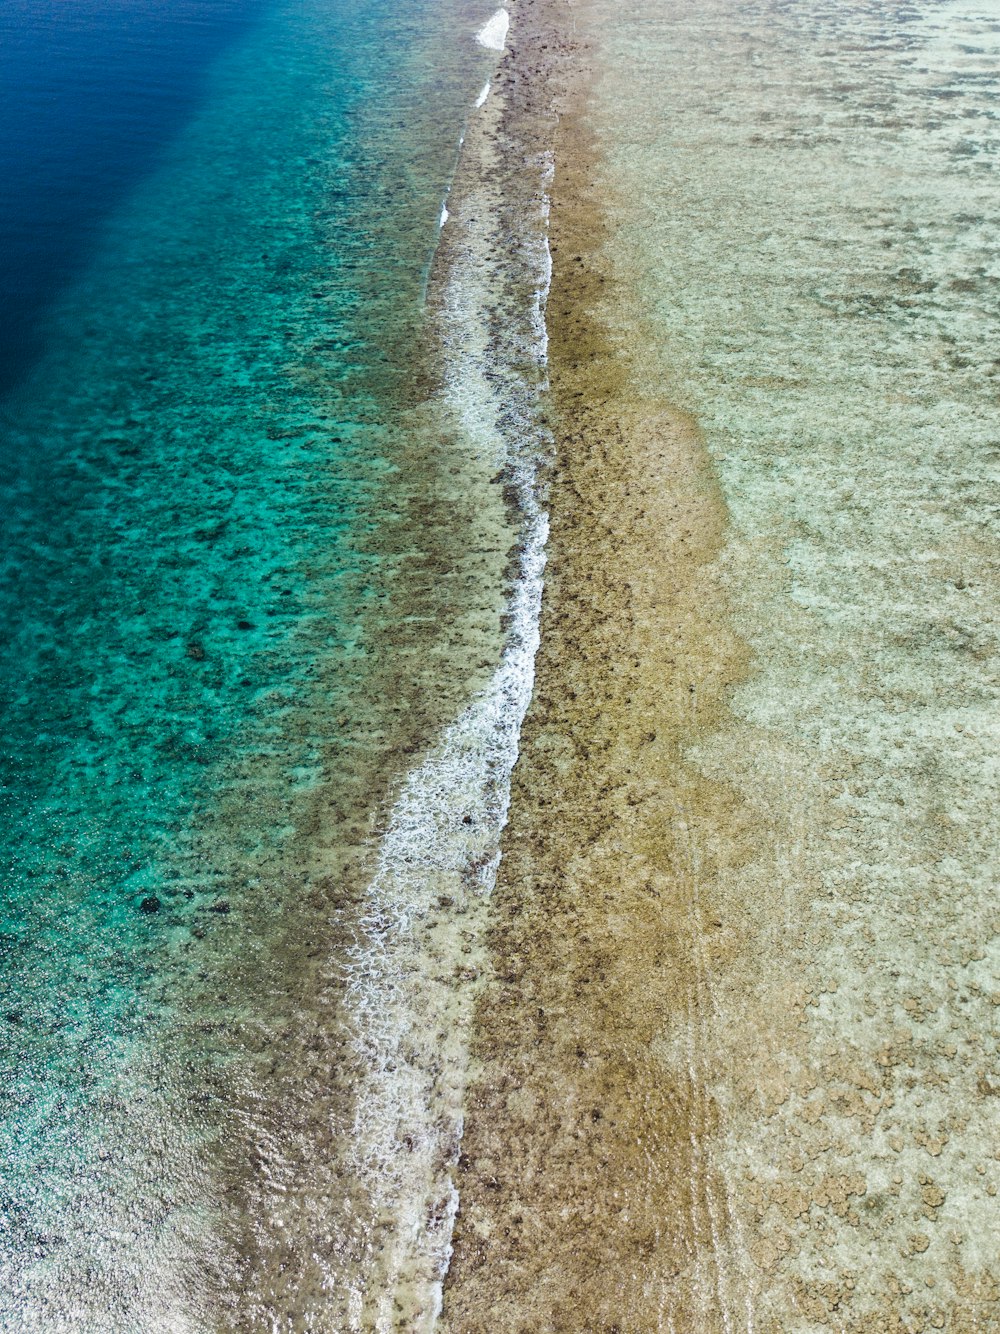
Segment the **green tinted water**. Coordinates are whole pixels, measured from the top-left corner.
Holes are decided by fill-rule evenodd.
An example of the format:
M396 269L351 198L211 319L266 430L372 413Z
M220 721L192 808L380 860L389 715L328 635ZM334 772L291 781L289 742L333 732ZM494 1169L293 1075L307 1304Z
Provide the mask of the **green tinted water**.
M302 1205L297 1238L285 1243L275 1216L251 1217L248 1191L281 1161L287 1186L315 1148L301 1053L328 1040L321 1076L337 1061L329 998L308 972L342 940L338 873L369 831L365 821L406 757L468 692L468 659L495 661L501 557L483 556L480 588L448 577L477 524L475 497L440 491L445 454L460 445L433 404L422 298L462 126L494 58L473 41L490 8L457 2L418 12L381 4L326 6L310 3L276 7L215 69L198 115L106 228L98 257L50 316L44 358L4 409L3 716L2 1128L0 1132L0 1308L5 1329L163 1329L327 1327L332 1250L350 1248L321 1200ZM440 664L440 697L428 699L416 663ZM281 1103L282 1078L300 1099L299 1114ZM282 1280L285 1244L303 1267ZM457 626L474 649L448 647ZM360 1251L345 1263L358 1282Z

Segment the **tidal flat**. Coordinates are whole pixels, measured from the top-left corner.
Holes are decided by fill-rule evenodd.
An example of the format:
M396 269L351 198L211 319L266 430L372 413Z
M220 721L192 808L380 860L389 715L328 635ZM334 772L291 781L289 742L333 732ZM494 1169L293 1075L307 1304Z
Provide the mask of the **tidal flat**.
M488 1304L499 1328L637 1330L983 1330L998 1323L996 1097L997 388L996 135L1000 25L988 7L958 2L931 6L609 3L519 4L511 63L534 77L553 127L551 369L556 455L541 643L493 906L492 973L472 1044L478 1072L467 1106L455 1250L443 1304L447 1327L470 1331Z

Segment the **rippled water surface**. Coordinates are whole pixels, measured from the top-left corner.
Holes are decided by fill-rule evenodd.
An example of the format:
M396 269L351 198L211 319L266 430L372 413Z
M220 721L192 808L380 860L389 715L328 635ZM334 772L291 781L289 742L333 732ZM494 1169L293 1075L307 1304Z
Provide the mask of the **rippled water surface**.
M494 57L473 40L491 8L455 0L414 8L372 2L51 6L26 2L6 10L0 67L4 332L0 345L0 515L2 903L0 997L0 1321L6 1329L203 1329L264 1320L273 1328L324 1328L324 1287L339 1262L356 1278L364 1261L308 1167L338 1113L315 1099L337 1061L330 997L308 972L331 953L349 894L338 878L396 764L387 757L402 727L411 752L462 696L463 674L450 683L448 644L432 642L444 620L476 644L479 622L461 619L480 595L489 608L500 575L449 581L453 552L468 548L469 498L439 492L449 437L433 407L424 336L424 290L464 121ZM437 698L419 686L417 661L442 662ZM496 649L484 627L479 659Z

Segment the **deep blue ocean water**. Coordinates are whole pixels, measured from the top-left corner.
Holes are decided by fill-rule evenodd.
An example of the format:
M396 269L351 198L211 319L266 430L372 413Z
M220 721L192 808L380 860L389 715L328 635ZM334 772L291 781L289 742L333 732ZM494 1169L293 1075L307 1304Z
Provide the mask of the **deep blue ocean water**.
M156 160L204 95L210 64L260 17L264 0L115 0L102 4L68 4L55 0L11 0L0 14L0 238L0 302L5 316L0 330L0 386L8 387L43 349L38 322L43 311L87 261L101 223Z
M173 1133L175 1108L208 1096L200 1083L157 1074L157 1045L199 1020L186 979L212 975L203 940L225 924L230 955L261 944L241 921L233 866L287 837L284 792L316 781L326 718L349 706L365 609L383 598L383 562L369 538L394 467L391 439L412 378L422 294L460 131L488 58L472 37L490 7L445 0L408 9L383 0L15 0L0 13L0 750L0 1318L3 1329L185 1329L210 1261L193 1241L171 1270L179 1237L212 1232L197 1203L213 1166L199 1160L198 1129ZM207 866L204 832L226 802L228 850ZM311 693L318 646L327 661L321 711Z

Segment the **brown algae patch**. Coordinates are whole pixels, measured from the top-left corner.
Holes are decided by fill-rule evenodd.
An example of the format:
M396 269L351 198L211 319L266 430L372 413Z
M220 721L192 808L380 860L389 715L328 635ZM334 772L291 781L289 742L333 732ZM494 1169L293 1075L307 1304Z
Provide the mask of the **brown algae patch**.
M585 126L565 105L558 129L552 215L553 283L548 309L557 455L552 481L549 557L533 698L522 734L500 872L490 911L491 977L478 1006L474 1054L478 1075L468 1097L459 1176L460 1211L445 1297L444 1324L455 1331L493 1327L514 1329L655 1328L665 1307L681 1328L717 1319L722 1308L719 1244L729 1226L725 1187L704 1155L718 1118L704 1069L703 1011L710 1003L709 973L734 950L734 924L722 921L712 891L712 860L746 856L740 811L725 783L708 781L684 762L684 747L717 719L728 691L746 672L745 653L718 611L722 596L710 567L722 543L726 515L694 422L661 400L637 393L597 313L613 295L599 250L605 236L598 199L589 184L593 152ZM529 7L522 5L514 67L560 46L556 33L530 29ZM721 832L715 848L696 846L691 828L699 822Z

